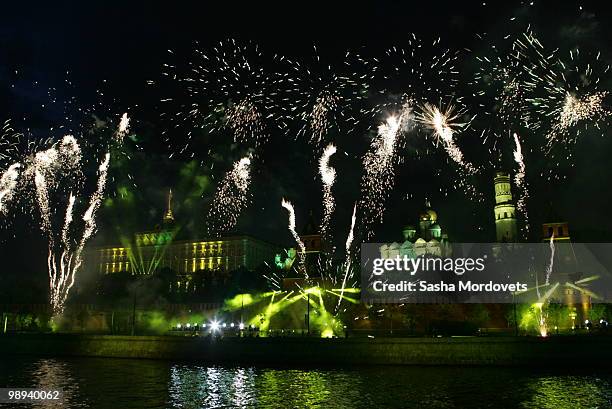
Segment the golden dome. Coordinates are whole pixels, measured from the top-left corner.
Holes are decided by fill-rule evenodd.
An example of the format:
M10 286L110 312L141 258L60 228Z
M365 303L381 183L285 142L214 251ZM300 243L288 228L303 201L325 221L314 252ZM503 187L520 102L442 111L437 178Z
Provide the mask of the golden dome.
M427 221L436 222L437 220L437 213L431 207L429 200L426 200L425 207L425 209L421 212L419 216L419 220L423 221Z

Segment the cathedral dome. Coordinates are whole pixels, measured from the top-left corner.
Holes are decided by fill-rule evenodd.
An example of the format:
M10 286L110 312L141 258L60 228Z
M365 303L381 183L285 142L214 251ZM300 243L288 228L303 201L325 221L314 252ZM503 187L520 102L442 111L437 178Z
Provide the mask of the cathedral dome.
M419 218L422 221L427 221L436 222L437 220L437 214L434 210L430 208L426 208L420 213Z
M437 220L437 214L431 207L429 200L426 200L425 205L425 207L421 212L419 216L419 220L421 221L425 221L436 222Z

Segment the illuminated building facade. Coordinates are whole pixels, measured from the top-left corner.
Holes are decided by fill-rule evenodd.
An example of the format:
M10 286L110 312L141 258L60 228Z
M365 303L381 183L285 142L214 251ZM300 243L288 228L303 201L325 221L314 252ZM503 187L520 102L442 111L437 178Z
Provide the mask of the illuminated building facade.
M195 272L227 273L239 269L255 270L265 264L273 262L275 256L279 251L279 247L247 235L225 237L217 239L189 240L175 240L178 229L174 227L174 216L171 208L172 192L170 191L166 210L163 217L163 226L158 230L136 233L133 239L121 239L121 245L96 248L89 251L89 265L94 266L99 274L128 273L134 275L150 275L163 269L172 271L180 283L188 283Z
M240 268L255 269L267 262L271 262L278 251L278 247L249 236L240 236L226 237L216 240L172 241L172 232L162 231L141 233L136 234L136 246L112 246L95 249L96 259L99 274L108 274L126 272L133 274L152 274L159 269L166 268L175 272L179 275L193 273L197 271L232 271Z

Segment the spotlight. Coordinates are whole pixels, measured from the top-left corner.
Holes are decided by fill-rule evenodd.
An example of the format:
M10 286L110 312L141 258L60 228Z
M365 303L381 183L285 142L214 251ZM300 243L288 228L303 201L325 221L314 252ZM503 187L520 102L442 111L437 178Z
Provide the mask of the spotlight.
M210 323L210 327L212 331L218 331L219 329L219 323L217 321L213 321Z
M239 329L242 330L243 330L245 326L244 327L244 323L241 322L239 325Z

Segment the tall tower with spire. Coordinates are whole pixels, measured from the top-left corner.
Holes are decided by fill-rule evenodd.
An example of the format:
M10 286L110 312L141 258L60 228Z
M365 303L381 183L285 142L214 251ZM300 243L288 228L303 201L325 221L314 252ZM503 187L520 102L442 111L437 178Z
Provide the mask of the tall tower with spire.
M516 208L512 200L512 196L510 179L510 175L506 172L498 171L494 177L495 195L495 203L494 211L496 230L496 238L497 242L516 242L518 238Z
M173 196L171 188L169 191L167 202L167 209L165 213L164 212L163 222L164 226L168 226L174 223L174 218L172 210L172 200Z

